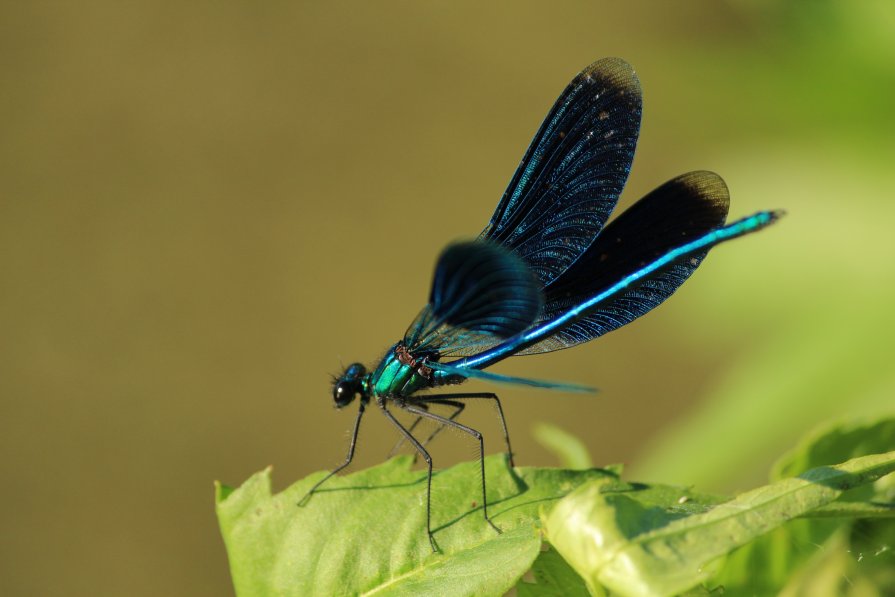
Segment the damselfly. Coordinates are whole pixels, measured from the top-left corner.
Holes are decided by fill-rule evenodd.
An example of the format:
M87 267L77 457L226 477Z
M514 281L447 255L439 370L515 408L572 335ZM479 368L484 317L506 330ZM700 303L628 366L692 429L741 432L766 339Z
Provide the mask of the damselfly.
M352 462L362 417L371 400L424 459L428 469L426 511L428 537L433 551L438 551L431 529L432 458L424 446L435 434L422 441L412 433L422 419L471 435L478 442L482 481L482 510L486 521L499 532L488 514L482 433L456 421L469 399L490 400L496 406L512 466L512 452L503 410L496 393L420 393L424 390L459 384L471 378L561 390L590 390L582 386L500 375L483 370L508 357L555 351L586 342L627 324L662 303L694 272L713 245L759 230L775 221L782 212L763 211L728 224L729 193L723 180L713 172L699 171L681 175L658 187L605 226L626 181L632 163L641 121L641 88L633 69L623 60L612 58L597 61L578 74L558 99L535 136L489 222L476 240L448 245L436 263L429 301L406 331L371 372L361 363L350 364L334 382L333 398L338 409L360 400L346 461L318 482L299 503L304 503L319 486ZM405 427L391 410L403 410L417 418ZM435 405L453 410L447 417L431 412Z

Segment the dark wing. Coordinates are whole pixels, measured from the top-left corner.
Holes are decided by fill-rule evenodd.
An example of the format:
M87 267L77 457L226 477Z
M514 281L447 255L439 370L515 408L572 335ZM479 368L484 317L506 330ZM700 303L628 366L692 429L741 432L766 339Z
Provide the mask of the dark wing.
M545 289L545 307L538 323L550 321L666 253L725 224L729 204L729 193L724 181L713 172L699 171L682 175L655 189L610 223L596 240L576 262ZM516 354L533 354L563 349L593 339L628 323L656 307L671 295L696 269L706 254L707 250L664 268L558 333Z
M514 253L495 243L478 240L449 245L441 254L436 265L429 301L405 334L404 343L414 353L462 354L495 344L531 326L539 317L543 304L543 297L540 284L526 264Z
M641 120L641 91L639 82L631 66L619 58L607 58L595 62L578 74L557 100L532 141L488 225L480 236L508 246L522 257L544 285L552 281L574 262L599 233L614 207L627 179L633 158Z

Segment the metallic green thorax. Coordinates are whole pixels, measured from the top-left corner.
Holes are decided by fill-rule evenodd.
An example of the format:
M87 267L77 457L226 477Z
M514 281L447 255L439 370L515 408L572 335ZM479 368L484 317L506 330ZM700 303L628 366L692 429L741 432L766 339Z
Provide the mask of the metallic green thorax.
M401 342L391 347L370 378L373 395L387 397L408 396L423 388L432 387L432 371L423 365L410 359Z

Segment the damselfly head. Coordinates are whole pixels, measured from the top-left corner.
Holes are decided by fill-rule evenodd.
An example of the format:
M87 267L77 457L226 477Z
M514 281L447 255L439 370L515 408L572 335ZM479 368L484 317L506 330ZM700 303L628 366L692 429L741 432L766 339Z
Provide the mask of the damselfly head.
M336 408L342 408L350 404L359 395L363 398L365 394L365 383L366 369L361 363L355 363L348 366L340 377L334 380L333 389L333 398Z

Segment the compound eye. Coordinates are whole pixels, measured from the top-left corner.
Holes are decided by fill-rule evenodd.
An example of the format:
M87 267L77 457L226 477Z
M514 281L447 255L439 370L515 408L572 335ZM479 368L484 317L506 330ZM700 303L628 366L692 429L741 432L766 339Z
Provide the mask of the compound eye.
M346 406L352 402L358 392L358 386L355 382L345 381L340 381L335 384L333 391L333 398L337 408L341 408Z

